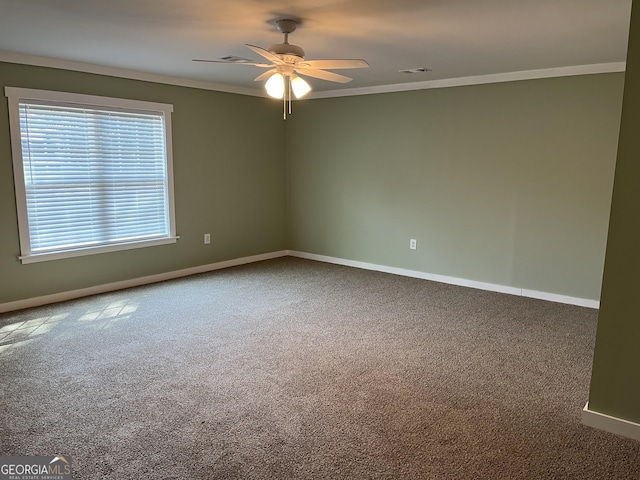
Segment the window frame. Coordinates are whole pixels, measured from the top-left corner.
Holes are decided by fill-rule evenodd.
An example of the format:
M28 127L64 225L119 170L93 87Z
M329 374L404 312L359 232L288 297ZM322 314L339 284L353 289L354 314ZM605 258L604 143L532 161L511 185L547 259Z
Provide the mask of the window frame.
M176 233L173 168L171 115L174 106L169 104L74 93L32 89L6 86L5 91L8 104L16 206L20 243L20 254L18 258L23 264L111 252L176 243L179 238ZM62 106L101 108L131 112L140 112L162 115L164 120L165 151L167 180L167 208L169 228L169 236L148 240L142 240L87 247L54 250L49 252L32 252L29 226L24 173L20 121L19 102L42 101Z

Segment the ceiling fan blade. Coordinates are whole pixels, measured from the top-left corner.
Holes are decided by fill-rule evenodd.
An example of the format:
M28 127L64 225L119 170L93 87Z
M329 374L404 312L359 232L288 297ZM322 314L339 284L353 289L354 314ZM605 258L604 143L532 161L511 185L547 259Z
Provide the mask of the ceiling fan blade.
M276 64L284 64L285 62L278 56L261 47L260 47L247 44L245 45L256 53L271 61Z
M273 70L269 70L263 73L254 79L254 81L260 81L267 80L272 75L277 72L277 69L271 69Z
M196 59L191 60L195 62L219 63L226 64L243 65L254 66L258 67L265 68L273 67L273 64L269 64L249 62L238 62L219 60Z
M297 65L306 68L331 69L342 69L365 68L369 67L369 65L364 59L338 59L332 60L326 59L328 60L306 60L298 63Z
M295 71L300 74L306 76L317 78L334 82L342 83L346 83L351 82L352 78L342 75L322 70L301 68L296 66Z

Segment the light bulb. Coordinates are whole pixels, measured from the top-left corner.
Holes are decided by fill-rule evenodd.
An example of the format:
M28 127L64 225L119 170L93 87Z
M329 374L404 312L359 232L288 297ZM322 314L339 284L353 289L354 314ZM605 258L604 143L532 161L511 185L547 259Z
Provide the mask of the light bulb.
M293 92L296 98L300 98L304 96L311 91L310 85L303 79L297 76L293 76L291 80L291 84Z
M283 98L285 90L285 84L284 80L283 75L279 73L276 73L270 77L265 84L266 91L271 97L280 99Z

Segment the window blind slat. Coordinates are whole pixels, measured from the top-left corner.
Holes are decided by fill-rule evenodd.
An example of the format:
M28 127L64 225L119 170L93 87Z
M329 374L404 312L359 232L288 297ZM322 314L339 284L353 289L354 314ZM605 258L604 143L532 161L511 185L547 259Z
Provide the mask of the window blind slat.
M94 245L106 245L143 239L170 237L167 165L164 118L162 113L125 112L118 109L94 108L83 106L42 104L36 101L19 101L19 111L28 223L32 253L81 248Z

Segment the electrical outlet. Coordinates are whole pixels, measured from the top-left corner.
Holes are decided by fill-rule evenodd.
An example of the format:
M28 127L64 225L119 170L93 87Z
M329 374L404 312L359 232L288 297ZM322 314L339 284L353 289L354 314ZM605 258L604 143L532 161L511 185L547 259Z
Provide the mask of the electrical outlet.
M417 248L417 240L415 239L410 239L409 248L413 250L416 250Z
M211 237L209 233L205 234L204 235L204 244L210 244L211 241Z

